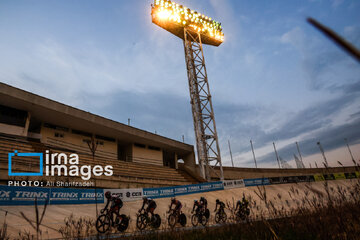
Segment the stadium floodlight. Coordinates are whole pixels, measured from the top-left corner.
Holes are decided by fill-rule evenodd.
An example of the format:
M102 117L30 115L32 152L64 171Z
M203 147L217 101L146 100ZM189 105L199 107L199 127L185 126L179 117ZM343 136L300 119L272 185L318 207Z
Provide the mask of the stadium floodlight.
M167 0L155 0L152 9L152 22L177 36L182 39L184 39L184 28L188 28L193 34L199 33L201 35L201 39L202 43L215 46L219 46L224 40L224 35L222 31L222 27L220 23L202 14L183 6Z
M221 24L202 14L183 6L167 0L155 0L151 10L152 22L182 39L184 44L185 57L190 94L193 119L196 141L197 154L201 173L203 177L210 181L217 176L222 180L224 179L220 152L213 108L207 75L202 44L206 44L214 46L219 46L224 40L224 36ZM215 166L219 166L220 174L214 170Z

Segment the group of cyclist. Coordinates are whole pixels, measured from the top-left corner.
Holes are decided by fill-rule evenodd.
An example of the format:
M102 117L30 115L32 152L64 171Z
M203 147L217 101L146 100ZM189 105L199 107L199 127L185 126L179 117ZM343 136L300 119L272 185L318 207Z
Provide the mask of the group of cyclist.
M108 190L105 194L105 197L107 200L105 207L100 211L103 215L105 214L109 216L112 226L117 224L121 221L121 217L126 215L120 215L120 210L123 206L123 202L120 196L116 194L112 194ZM152 199L147 197L143 197L143 203L138 215L143 214L147 219L150 213L150 221L155 221L153 216L160 218L156 213L154 216L154 211L157 207L156 202ZM201 197L200 200L194 200L194 204L191 213L197 216L201 216L203 215L208 219L210 215L208 208L208 203L206 197ZM171 198L171 202L168 213L172 212L175 216L179 216L182 214L181 210L183 205L179 200L175 198ZM226 220L226 215L224 210L226 207L225 203L216 198L216 204L214 212L221 217L225 215L225 219L222 219L224 223ZM235 213L241 214L241 211L248 210L249 203L247 199L243 196L242 200L238 200L236 204ZM162 220L158 219L159 226ZM217 216L215 216L215 220L217 221ZM249 209L247 214L249 216Z

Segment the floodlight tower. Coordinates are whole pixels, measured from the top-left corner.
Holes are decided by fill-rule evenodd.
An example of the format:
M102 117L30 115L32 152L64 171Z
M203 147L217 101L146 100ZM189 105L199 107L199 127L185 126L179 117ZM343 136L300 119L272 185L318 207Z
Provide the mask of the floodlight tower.
M214 46L218 46L224 41L221 24L204 15L183 6L167 0L154 0L151 13L152 18L152 22L182 39L184 44L185 56L192 111L198 158L201 172L203 177L210 181L211 179L210 171L216 173L213 168L215 166L220 166L220 180L224 179L220 152L212 102L207 75L202 44L206 44Z

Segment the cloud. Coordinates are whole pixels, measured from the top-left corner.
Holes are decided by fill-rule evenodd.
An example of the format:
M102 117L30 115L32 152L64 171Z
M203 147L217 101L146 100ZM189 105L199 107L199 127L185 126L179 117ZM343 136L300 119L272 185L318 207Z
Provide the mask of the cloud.
M304 139L299 142L302 154L304 158L311 155L319 153L319 149L316 143L320 141L324 149L329 152L332 150L340 148L345 146L344 138L350 139L349 144L357 144L360 140L360 119L358 116L357 119L350 123L337 126L333 127L326 128L309 138ZM293 142L278 150L278 154L285 160L293 160L293 154L298 152L294 142ZM268 154L258 159L259 163L263 163L274 162L274 153L268 153ZM336 163L330 161L330 165L336 165Z
M298 25L280 36L280 42L284 44L289 44L295 48L301 57L301 64L305 78L307 76L307 87L311 90L315 91L322 90L326 90L330 91L335 88L348 84L352 84L360 80L360 69L356 61L353 60L350 56L319 32L316 31L314 35L310 36L306 34ZM355 42L360 42L360 31L355 30L356 28L349 25L345 30L347 36Z
M332 3L332 7L335 9L341 5L344 1L345 0L333 0Z

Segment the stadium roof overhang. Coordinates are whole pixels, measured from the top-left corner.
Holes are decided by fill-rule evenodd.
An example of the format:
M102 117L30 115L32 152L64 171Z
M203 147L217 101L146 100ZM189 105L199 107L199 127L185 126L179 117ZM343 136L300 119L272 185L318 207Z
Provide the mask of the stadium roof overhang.
M8 85L0 82L0 103L4 105L30 112L32 117L42 121L70 128L114 138L121 142L128 143L137 143L146 144L162 148L168 151L173 151L177 153L179 157L184 156L194 151L193 146L133 127L78 109L37 95Z

